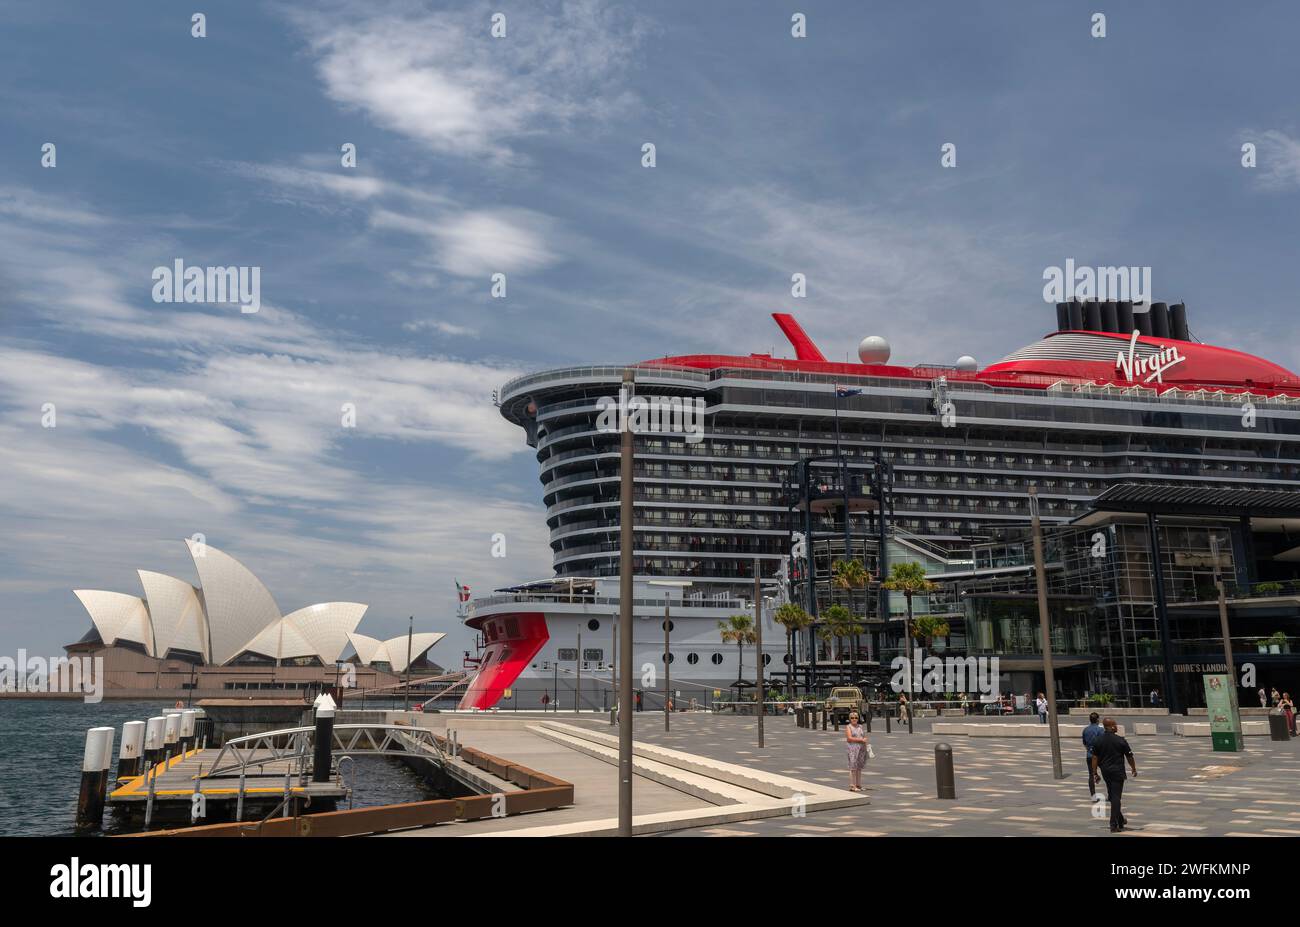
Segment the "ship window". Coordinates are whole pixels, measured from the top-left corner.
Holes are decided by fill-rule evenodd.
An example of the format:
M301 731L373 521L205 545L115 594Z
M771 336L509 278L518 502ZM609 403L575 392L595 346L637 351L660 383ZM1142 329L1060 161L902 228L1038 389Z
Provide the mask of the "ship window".
M583 660L590 663L599 663L603 662L604 653L602 649L584 648L583 653Z
M675 654L669 652L667 655L667 662L671 664L671 663L675 661Z
M587 624L588 629L591 631L598 631L600 627L600 622L596 619L591 619Z
M765 653L763 656L763 662L765 666L771 664L771 655Z
M578 658L578 653L577 648L559 648L557 654L557 661L576 661Z
M698 663L699 659L699 654L692 652L687 655L687 660L688 664L694 665Z
M715 665L721 665L723 661L723 656L719 653L714 653L711 657L711 662Z

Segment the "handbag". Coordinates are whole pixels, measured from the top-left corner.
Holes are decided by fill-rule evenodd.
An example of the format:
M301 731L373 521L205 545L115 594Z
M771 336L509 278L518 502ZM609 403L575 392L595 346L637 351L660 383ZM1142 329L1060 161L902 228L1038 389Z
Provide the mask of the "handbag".
M875 757L874 749L869 742L866 746L867 757L874 759Z

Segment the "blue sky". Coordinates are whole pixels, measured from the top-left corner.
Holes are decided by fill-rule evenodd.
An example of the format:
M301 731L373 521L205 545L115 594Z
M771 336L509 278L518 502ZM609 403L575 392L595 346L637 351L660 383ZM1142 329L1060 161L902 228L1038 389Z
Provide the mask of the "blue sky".
M0 4L0 652L55 652L88 626L71 588L137 591L137 567L196 579L180 539L195 533L249 563L286 612L328 598L371 603L361 631L385 638L416 624L454 634L434 656L450 662L467 641L454 622L453 576L480 590L550 574L535 462L520 433L495 415L489 392L519 371L578 363L615 363L686 352L787 350L766 314L794 310L829 357L841 357L868 333L888 336L898 363L951 362L965 352L988 364L1054 326L1041 294L1043 268L1064 263L1151 265L1156 299L1187 301L1194 334L1300 368L1292 302L1300 287L1295 218L1300 204L1300 128L1294 55L1300 12L1293 4L960 2L508 2L444 4L339 1L323 4L205 3L207 38L191 37L190 10L168 2ZM180 258L188 264L261 267L262 310L152 301L152 269ZM790 299L790 274L807 274L808 298ZM507 273L507 299L489 297L491 273ZM794 11L807 15L807 39L789 34ZM940 167L940 145L957 145L957 167ZM488 35L493 12L506 14L506 38ZM357 428L339 426L343 402L356 405ZM1107 14L1105 39L1089 35L1094 11ZM494 532L507 535L507 558L490 557ZM642 143L657 145L657 167L641 167ZM1240 164L1244 141L1259 148L1254 170ZM357 146L357 167L340 165L342 144ZM56 144L57 166L41 167L44 143ZM41 427L43 404L55 405L57 427Z

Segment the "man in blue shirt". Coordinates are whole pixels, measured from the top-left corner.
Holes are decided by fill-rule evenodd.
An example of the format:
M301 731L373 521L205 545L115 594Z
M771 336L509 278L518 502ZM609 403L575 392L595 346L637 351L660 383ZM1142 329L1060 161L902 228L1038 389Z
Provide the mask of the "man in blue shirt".
M1096 785L1092 765L1093 745L1097 738L1105 731L1099 721L1099 714L1094 712L1089 715L1090 724L1082 731L1082 741L1086 751L1086 759L1087 777L1090 796L1096 796Z

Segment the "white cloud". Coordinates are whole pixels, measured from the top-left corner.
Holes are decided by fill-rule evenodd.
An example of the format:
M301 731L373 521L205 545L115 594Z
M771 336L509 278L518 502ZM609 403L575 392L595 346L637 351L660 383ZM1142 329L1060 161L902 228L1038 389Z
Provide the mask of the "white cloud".
M473 210L446 214L435 221L378 209L371 216L371 223L376 228L400 231L426 239L431 247L433 260L440 268L458 276L485 277L494 272L519 273L540 269L556 263L561 257L549 247L547 239L553 237L552 224L545 216L524 209L501 209L497 210Z
M1294 138L1279 130L1267 130L1262 132L1248 132L1243 134L1242 141L1253 141L1257 146L1257 178L1260 185L1266 189L1277 191L1286 191L1300 189L1300 139Z
M478 330L437 319L422 319L408 322L403 324L402 328L410 332L433 331L452 337L478 337Z
M635 52L645 28L636 14L601 0L553 0L507 10L507 38L491 38L489 31L494 7L478 2L467 9L426 12L401 3L353 5L334 13L295 13L290 16L307 39L327 94L338 103L362 109L381 126L415 139L438 153L509 161L517 156L510 144L528 135L562 131L581 119L599 119L628 104L627 92L618 89L619 78Z

